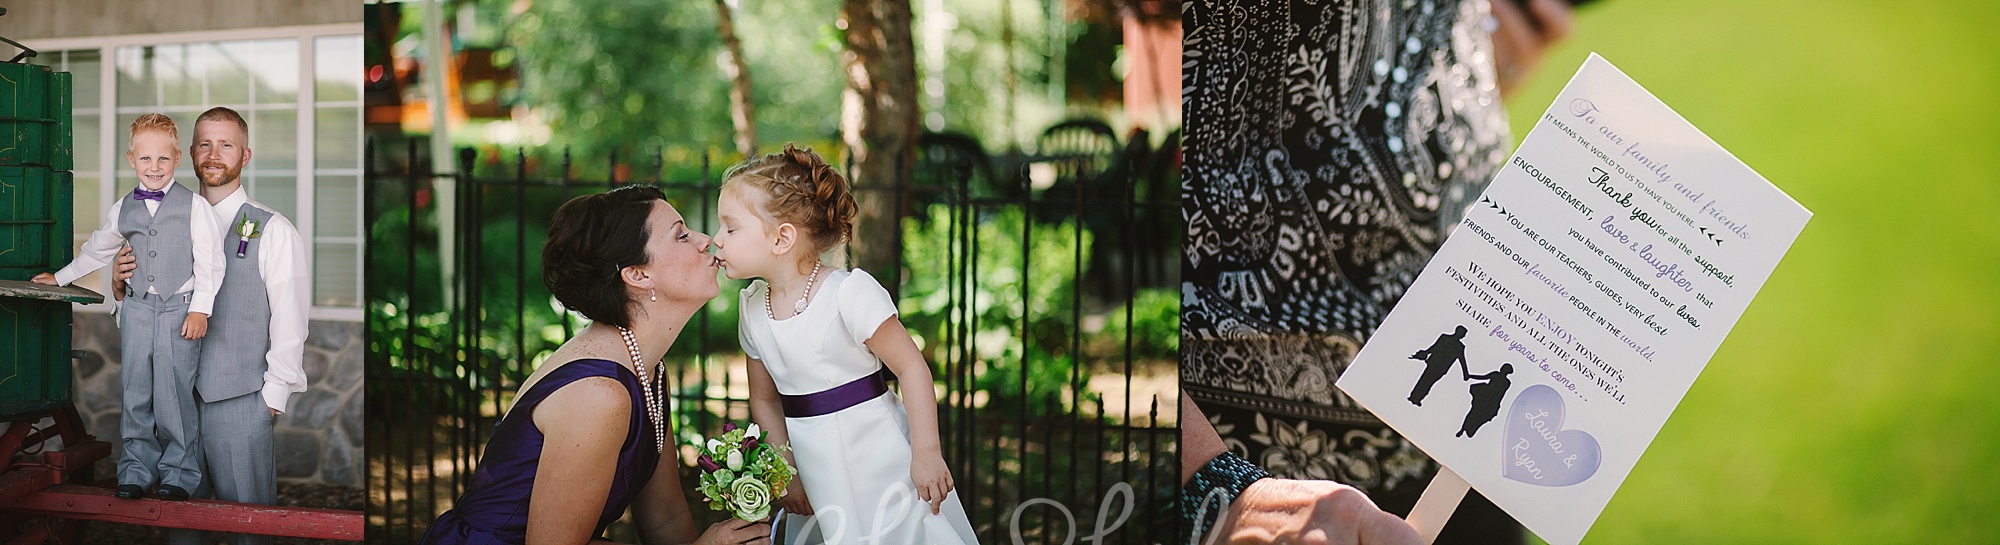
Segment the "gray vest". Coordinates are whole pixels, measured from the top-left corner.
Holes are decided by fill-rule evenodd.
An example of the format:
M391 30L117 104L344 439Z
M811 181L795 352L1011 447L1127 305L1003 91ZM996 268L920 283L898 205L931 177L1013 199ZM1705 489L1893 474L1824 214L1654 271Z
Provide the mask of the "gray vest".
M162 296L174 294L192 277L194 268L192 235L190 224L195 194L176 183L170 183L156 211L149 215L144 201L131 200L121 204L117 229L133 248L133 254L137 259L137 268L128 283L134 294L144 294L150 288ZM128 194L119 198L132 199Z
M261 390L267 365L266 356L271 346L269 326L272 313L265 281L259 266L263 238L250 238L242 257L236 255L241 237L238 231L244 218L257 222L259 232L264 232L274 214L245 202L223 227L224 280L218 292L204 341L195 388L205 402L226 400Z

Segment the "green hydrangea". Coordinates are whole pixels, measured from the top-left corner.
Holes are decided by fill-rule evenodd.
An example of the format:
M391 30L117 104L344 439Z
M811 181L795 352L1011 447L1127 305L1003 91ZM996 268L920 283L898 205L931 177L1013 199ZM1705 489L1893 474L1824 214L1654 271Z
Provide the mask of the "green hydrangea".
M702 469L697 488L708 501L710 509L729 512L737 518L748 521L762 520L771 512L770 504L782 497L797 471L782 455L791 447L767 444L766 435L753 424L748 428L731 427L722 434L699 444L696 465ZM750 488L746 495L736 491L762 483L769 494L761 494L757 488ZM746 451L742 445L753 432L756 444Z

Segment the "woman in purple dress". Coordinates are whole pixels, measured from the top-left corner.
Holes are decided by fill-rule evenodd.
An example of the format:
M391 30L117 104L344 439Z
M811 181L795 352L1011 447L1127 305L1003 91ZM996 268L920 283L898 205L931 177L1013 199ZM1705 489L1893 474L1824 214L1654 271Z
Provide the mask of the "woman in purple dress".
M593 322L560 347L528 378L488 444L466 492L428 528L424 544L582 544L601 540L605 529L631 506L642 543L769 544L769 524L728 520L698 533L666 446L671 442L658 363L692 316L718 293L716 259L707 253L710 237L692 230L656 187L627 186L602 194L578 197L561 206L553 217L543 257L544 282L564 307L581 313Z

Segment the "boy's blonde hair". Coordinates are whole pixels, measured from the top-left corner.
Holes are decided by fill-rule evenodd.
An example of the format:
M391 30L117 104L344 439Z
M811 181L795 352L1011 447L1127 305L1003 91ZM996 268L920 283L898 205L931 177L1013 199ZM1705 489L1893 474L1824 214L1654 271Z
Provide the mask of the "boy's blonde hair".
M136 119L131 126L128 141L128 152L131 151L137 136L147 132L162 132L173 140L173 147L178 153L179 149L177 125L168 117L158 113L148 113Z

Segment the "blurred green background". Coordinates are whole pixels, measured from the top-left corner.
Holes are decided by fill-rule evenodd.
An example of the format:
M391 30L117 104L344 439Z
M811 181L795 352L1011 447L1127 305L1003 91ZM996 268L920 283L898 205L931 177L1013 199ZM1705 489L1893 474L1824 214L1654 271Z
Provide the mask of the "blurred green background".
M1509 102L1518 139L1592 50L1601 54L1816 215L1586 538L1584 543L2000 543L2000 329L2000 172L2000 3L1984 0L1904 2L1834 1L1607 0L1578 10L1574 36L1547 55L1534 81Z

